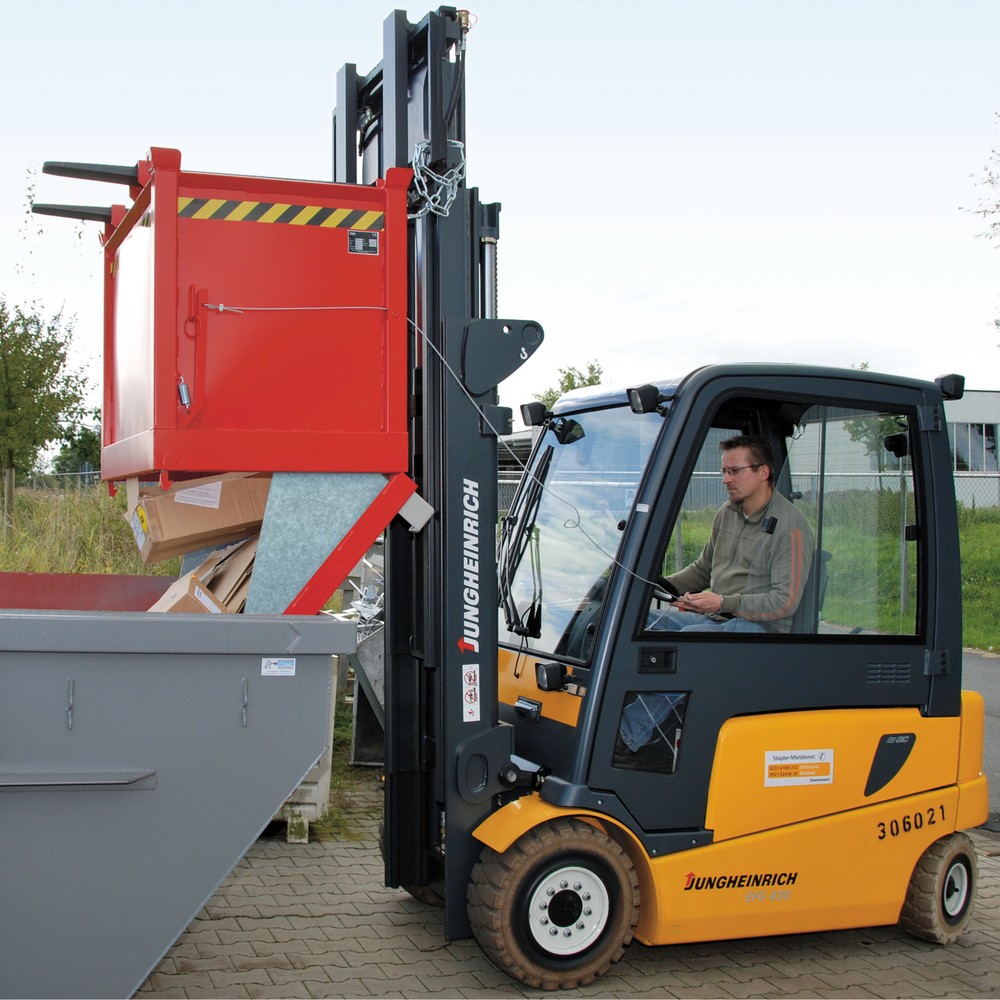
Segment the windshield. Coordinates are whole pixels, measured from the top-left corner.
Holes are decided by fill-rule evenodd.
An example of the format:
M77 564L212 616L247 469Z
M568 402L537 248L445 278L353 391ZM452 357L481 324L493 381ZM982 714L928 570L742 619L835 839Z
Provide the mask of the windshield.
M586 627L596 621L613 561L651 448L663 421L657 413L637 415L626 406L557 417L547 425L508 517L503 518L498 556L500 597L500 642L544 653L585 660L594 630Z

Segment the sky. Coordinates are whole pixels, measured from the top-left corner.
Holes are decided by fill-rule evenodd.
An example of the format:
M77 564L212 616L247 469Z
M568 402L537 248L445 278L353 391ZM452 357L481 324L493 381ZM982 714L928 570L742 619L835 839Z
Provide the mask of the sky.
M467 67L468 181L486 202L501 202L499 257L500 316L541 322L546 341L529 363L501 386L501 403L515 407L558 382L559 369L599 361L609 383L634 384L725 361L803 362L879 370L926 378L957 370L974 389L1000 389L1000 246L981 237L987 225L973 210L994 192L981 182L991 151L1000 147L1000 3L988 0L644 0L616 5L589 0L472 0ZM133 164L153 145L178 148L184 169L327 180L332 177L331 126L338 68L351 61L364 73L381 61L382 24L393 4L379 0L177 0L153 8L88 0L9 0L0 6L5 55L0 64L0 293L8 300L75 317L75 360L88 368L95 402L100 395L101 288L99 225L28 215L27 201L97 204L125 201L125 188L41 175L43 160ZM431 7L400 6L416 24Z

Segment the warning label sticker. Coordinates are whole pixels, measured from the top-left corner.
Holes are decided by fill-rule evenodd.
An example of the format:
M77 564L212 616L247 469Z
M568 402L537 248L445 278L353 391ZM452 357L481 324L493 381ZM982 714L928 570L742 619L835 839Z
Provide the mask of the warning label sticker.
M471 664L463 667L463 722L480 722L480 679L478 664Z
M834 751L830 748L825 749L774 751L765 751L764 786L801 785L832 784L834 769Z

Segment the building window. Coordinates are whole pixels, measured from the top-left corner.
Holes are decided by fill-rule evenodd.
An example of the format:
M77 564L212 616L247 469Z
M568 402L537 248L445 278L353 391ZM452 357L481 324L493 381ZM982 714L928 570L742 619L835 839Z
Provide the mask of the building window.
M997 435L997 425L977 423L953 423L948 426L955 472L998 472Z

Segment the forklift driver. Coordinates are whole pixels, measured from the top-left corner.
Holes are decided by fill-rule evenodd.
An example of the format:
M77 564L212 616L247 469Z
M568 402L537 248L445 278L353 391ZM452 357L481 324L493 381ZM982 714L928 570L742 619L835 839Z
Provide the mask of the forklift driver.
M811 566L815 544L811 530L801 512L775 488L774 454L769 442L761 436L740 435L721 442L723 480L730 500L716 513L709 538L698 558L685 568L657 582L673 598L668 609L651 614L649 628L689 632L789 632Z

